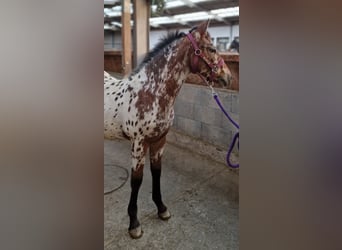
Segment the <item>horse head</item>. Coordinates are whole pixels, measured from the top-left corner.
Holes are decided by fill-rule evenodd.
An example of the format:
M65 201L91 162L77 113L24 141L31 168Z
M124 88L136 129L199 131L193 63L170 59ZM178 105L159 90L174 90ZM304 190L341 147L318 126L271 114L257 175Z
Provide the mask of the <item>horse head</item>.
M209 82L216 81L220 83L225 87L230 86L232 82L232 74L228 67L225 63L222 57L220 56L212 42L211 36L208 32L208 28L210 20L202 23L198 26L191 29L187 35L189 41L193 48L189 54L190 56L190 67L192 73L198 74Z

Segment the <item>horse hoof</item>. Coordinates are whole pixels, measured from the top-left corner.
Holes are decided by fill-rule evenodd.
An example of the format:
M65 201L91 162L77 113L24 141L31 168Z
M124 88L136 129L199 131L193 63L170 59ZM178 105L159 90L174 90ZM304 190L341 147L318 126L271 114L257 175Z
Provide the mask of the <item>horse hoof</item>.
M171 216L170 212L167 210L165 212L161 213L158 214L159 218L163 220L168 220Z
M143 232L141 226L139 225L138 227L133 229L129 230L129 234L131 238L136 239L140 238L143 234Z

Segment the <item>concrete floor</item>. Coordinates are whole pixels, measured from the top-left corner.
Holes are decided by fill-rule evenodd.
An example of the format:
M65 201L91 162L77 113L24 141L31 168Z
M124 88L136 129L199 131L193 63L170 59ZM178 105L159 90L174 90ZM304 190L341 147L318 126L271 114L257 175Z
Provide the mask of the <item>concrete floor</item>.
M164 202L169 209L172 216L168 221L161 221L157 216L157 211L151 196L152 186L148 160L145 166L143 183L139 193L138 206L138 216L144 232L142 238L135 240L131 239L127 231L129 219L127 213L127 208L130 192L129 178L125 183L126 170L130 171L131 166L129 141L118 141L104 141L105 149L105 187L109 188L113 182L119 187L122 183L124 185L114 192L104 196L104 241L105 249L142 249L147 250L158 249L178 249L182 250L195 249L239 249L238 176L225 165L213 161L184 149L179 148L171 144L167 143L164 155L161 182L161 188ZM112 163L115 167L110 167Z

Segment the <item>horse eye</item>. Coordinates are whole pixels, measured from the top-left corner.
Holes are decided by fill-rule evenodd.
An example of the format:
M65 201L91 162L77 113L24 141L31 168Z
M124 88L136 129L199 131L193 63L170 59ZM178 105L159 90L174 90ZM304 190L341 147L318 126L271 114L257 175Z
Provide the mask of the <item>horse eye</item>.
M214 48L209 48L209 51L213 53L216 53L216 49Z

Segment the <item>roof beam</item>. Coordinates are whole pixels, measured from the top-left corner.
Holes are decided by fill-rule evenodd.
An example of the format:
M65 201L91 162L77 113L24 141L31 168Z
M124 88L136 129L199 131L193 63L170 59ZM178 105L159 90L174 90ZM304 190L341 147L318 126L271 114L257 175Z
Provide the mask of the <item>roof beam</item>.
M121 30L122 34L122 67L124 76L128 75L131 72L132 68L132 60L131 29L131 11L130 0L122 0L122 14L121 18L122 28Z
M149 31L150 27L149 23L150 11L150 5L148 1L135 0L133 5L134 11L133 15L134 21L133 31L134 35L133 39L134 51L134 65L135 67L140 64L143 59L149 50Z

